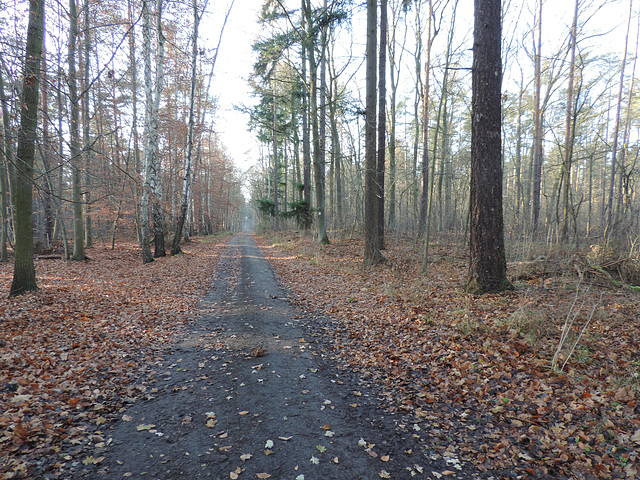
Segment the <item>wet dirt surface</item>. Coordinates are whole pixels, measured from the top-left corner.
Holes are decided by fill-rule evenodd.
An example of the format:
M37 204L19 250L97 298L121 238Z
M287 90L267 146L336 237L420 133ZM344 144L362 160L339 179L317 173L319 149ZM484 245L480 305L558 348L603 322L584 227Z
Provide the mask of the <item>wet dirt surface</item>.
M213 287L201 301L197 319L190 325L189 332L153 369L155 373L147 385L147 398L132 404L115 423L102 426L104 444L91 455L100 461L79 466L72 478L93 479L235 479L263 478L304 480L325 479L435 478L490 478L449 458L431 456L407 422L383 412L373 391L362 387L356 376L335 368L313 326L314 320L289 304L270 267L250 235L240 234L230 240L222 255Z

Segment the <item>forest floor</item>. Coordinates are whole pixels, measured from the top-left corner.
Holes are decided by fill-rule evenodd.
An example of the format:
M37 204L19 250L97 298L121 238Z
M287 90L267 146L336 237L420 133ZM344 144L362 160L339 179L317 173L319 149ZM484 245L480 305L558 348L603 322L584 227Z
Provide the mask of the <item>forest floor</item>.
M45 259L35 262L40 291L0 303L0 478L308 478L638 478L640 439L640 304L637 293L612 285L610 276L589 267L588 258L572 254L565 260L542 258L514 265L508 270L515 290L499 295L471 296L462 291L467 258L452 246L434 246L428 275L422 273L415 244L392 241L385 252L387 265L363 269L360 243L344 239L320 248L310 236L290 235L258 240L287 290L280 292L258 264L260 253L239 241L225 248L223 239L194 241L185 247L185 255L163 258L143 267L138 246L120 244L115 251L94 247L87 263ZM562 371L551 367L566 319L573 323L558 357ZM8 293L13 266L0 264L0 289ZM280 405L271 412L264 403Z
M509 265L508 274L515 290L493 295L473 296L463 290L469 260L460 246L441 244L431 247L428 273L422 273L421 250L415 243L390 241L384 253L387 263L375 268L362 267L362 243L345 239L320 248L311 236L291 234L268 238L263 247L298 305L307 311L330 316L334 321L323 333L331 340L342 365L381 389L380 398L386 411L408 413L430 447L442 455L455 455L482 471L509 472L521 478L640 478L640 297L636 288L626 288L605 268L621 264L610 251L541 256Z

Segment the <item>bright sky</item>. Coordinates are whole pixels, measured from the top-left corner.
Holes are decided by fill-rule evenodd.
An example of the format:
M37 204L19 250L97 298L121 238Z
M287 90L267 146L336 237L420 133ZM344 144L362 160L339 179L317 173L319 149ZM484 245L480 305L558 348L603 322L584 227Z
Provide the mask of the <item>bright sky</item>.
M234 106L251 105L256 102L247 81L251 73L255 57L250 47L260 32L257 17L262 0L235 0L224 34L212 83L212 94L218 98L219 104L215 127L235 164L243 171L258 162L259 147L252 132L247 131L248 116L237 111ZM590 43L597 45L596 49L622 50L629 0L614 0L598 11L599 0L586 1L585 9L581 11L581 19L592 16L595 9L598 13L589 19L590 28L610 33L604 36L587 37L581 41L583 45ZM573 0L563 0L559 3L551 0L544 3L543 34L545 38L544 53L548 55L556 52L557 44L566 38L573 12ZM209 0L209 13L203 20L201 31L205 44L215 48L224 19L232 0ZM516 24L527 30L533 22L533 13L538 0L525 0L530 8L511 8L512 16L504 23L505 35L509 35ZM461 25L472 24L469 7L470 0L460 0L458 16ZM360 40L356 34L353 54L361 56L365 46L359 44ZM470 31L461 26L461 35L468 37ZM446 33L442 33L439 40L445 41ZM521 5L519 0L513 0L512 5ZM632 32L631 43L635 37Z
M229 154L239 168L245 170L257 162L258 148L253 132L248 132L248 115L242 114L233 107L237 105L249 105L255 102L247 81L252 71L254 56L251 46L258 33L257 15L262 2L258 0L235 0L234 4L225 29L216 64L211 88L213 94L218 100L218 111L215 126ZM202 21L202 33L205 44L213 48L217 45L221 27L232 0L214 0L209 8L210 13Z

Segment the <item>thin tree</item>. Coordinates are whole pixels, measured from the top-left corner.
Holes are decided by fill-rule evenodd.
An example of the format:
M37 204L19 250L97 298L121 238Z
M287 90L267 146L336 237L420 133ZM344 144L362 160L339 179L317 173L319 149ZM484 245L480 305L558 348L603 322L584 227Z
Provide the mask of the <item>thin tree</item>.
M23 88L21 102L20 128L18 134L18 146L15 160L16 164L15 229L16 241L13 279L9 296L15 296L30 291L37 290L33 252L34 248L33 239L32 183L36 142L37 140L36 132L41 74L40 68L42 60L43 40L45 24L44 17L44 0L32 0L29 4L29 18L24 61Z
M198 12L197 0L192 0L193 18L194 23L193 27L191 61L191 77L189 101L188 135L187 140L187 156L185 161L183 182L182 201L171 249L171 255L175 255L181 253L180 242L184 225L186 219L190 197L191 179L191 173L193 165L194 138L195 124L195 101L197 78L198 35L200 21L202 16Z
M76 56L76 47L78 32L76 0L69 0L69 17L70 21L69 30L68 59L68 74L70 121L69 129L70 133L70 150L72 174L73 223L74 241L72 260L85 260L85 237L83 204L82 183L81 155L82 151L79 132L79 99L77 85Z
M143 189L141 201L141 239L143 258L143 263L149 263L156 257L164 255L164 236L162 228L163 215L160 203L161 197L161 188L157 155L159 112L159 106L163 80L164 44L164 37L162 31L162 6L163 0L157 0L156 25L156 30L158 38L158 50L156 60L155 99L151 77L151 15L149 5L152 0L144 0L142 5L143 29L144 72L145 86L145 141L143 159ZM155 252L151 255L150 244L150 227L149 208L151 202L152 206L154 230ZM154 197L153 202L149 201L152 193Z
M377 222L377 237L376 241L378 250L383 250L385 247L385 226L384 203L385 187L384 189L385 175L386 145L386 66L388 18L387 11L387 0L381 0L380 5L380 38L379 53L378 76L378 122L376 184L377 210L376 214Z
M610 171L610 182L608 188L608 198L606 208L607 212L606 221L605 236L608 237L611 233L616 221L614 214L614 204L613 200L615 193L616 172L618 168L618 152L621 112L623 97L623 89L624 85L625 69L627 61L629 36L631 21L633 17L633 0L629 0L629 13L625 41L625 45L620 74L620 78L613 135L612 152L612 157ZM630 105L626 107L630 110Z
M84 156L84 182L85 186L84 199L84 220L85 224L84 229L85 247L89 248L93 247L93 228L92 211L90 163L91 165L90 132L89 93L90 54L92 47L92 41L89 14L89 0L84 0L83 11L84 24L83 29L83 69L82 86L83 90L82 95L82 113Z
M3 140L0 146L0 153L2 156L0 163L0 188L1 204L0 202L2 224L0 234L0 262L8 262L8 248L7 248L9 233L9 184L7 176L9 165L13 164L13 150L12 141L10 133L10 118L8 110L8 99L5 93L3 69L3 63L0 55L0 98L3 122L2 128L3 136Z
M541 102L541 61L542 15L542 0L539 0L538 20L537 29L538 30L537 41L535 48L535 56L534 79L535 83L534 96L534 128L533 161L533 178L532 205L531 209L532 215L532 232L534 239L538 232L539 219L541 200L542 167L543 147L542 115Z
M577 23L579 8L579 0L575 1L573 22L571 30L569 71L565 119L565 134L564 155L562 169L562 176L563 188L562 192L563 202L563 217L560 229L561 240L565 243L568 239L569 217L571 208L570 201L571 175L573 149L575 133L573 104L574 100L575 66L575 58L577 43Z
M510 287L506 274L502 202L501 99L502 64L501 57L501 0L474 0L474 36L472 78L472 127L470 201L471 216L470 229L470 259L468 280L466 288L469 293L479 294L501 291Z

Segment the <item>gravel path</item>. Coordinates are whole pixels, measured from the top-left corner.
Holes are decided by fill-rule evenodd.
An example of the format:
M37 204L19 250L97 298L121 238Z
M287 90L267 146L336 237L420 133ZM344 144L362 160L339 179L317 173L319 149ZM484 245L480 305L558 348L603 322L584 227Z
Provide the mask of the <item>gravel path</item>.
M198 318L190 327L190 333L155 368L155 380L148 384L148 398L133 404L116 423L103 430L107 439L102 459L96 466L88 465L81 478L104 479L132 478L137 479L254 479L259 478L309 480L323 479L436 478L478 478L463 467L441 459L433 462L422 450L410 427L398 428L397 417L386 416L377 406L376 396L360 386L352 375L340 373L322 352L310 327L313 321L289 304L284 291L279 287L269 266L251 236L241 234L232 238L223 252L213 289L201 302Z

